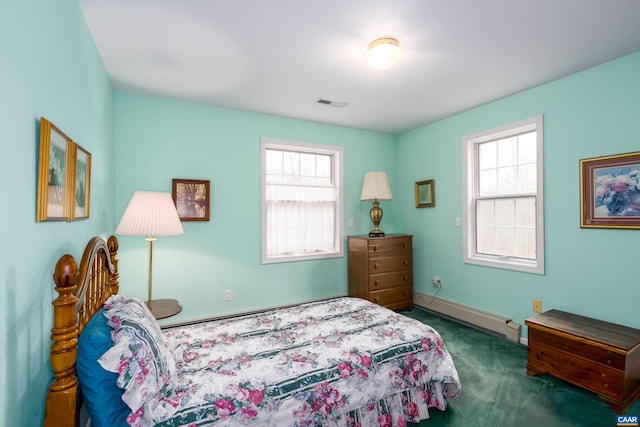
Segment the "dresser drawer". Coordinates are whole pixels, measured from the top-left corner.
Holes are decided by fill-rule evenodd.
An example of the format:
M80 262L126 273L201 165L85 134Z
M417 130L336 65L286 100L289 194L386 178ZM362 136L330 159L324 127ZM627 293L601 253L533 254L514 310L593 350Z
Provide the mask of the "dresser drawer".
M375 274L403 270L412 270L412 257L405 255L396 255L394 256L390 256L383 258L373 258L369 259L369 274Z
M371 257L375 256L377 254L381 254L386 256L385 252L401 252L410 253L412 249L412 239L410 238L402 237L400 238L372 239L368 243L368 250Z
M597 363L624 371L626 355L595 346L589 342L581 341L560 335L557 333L546 330L539 330L534 327L529 327L529 339L533 339L536 343L548 346L588 359Z
M397 271L386 273L371 275L369 277L369 290L372 291L382 290L388 288L407 285L412 285L412 270L405 270L403 271Z
M370 292L370 301L380 305L387 306L393 305L397 303L412 301L413 295L412 286L408 286L398 287L374 292Z

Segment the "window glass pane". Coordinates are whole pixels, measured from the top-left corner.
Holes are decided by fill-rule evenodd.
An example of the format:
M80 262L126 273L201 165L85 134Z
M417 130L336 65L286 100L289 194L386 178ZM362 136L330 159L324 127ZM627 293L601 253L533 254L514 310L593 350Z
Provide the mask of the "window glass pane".
M477 203L477 209L476 220L478 226L489 226L493 227L494 223L494 206L495 202L492 200L479 200Z
M480 170L492 169L497 167L496 159L497 145L495 141L484 143L479 144L478 149L478 165Z
M516 200L516 226L521 227L535 227L536 223L535 206L535 200L534 196L529 198L521 198Z
M496 228L496 237L495 254L505 256L514 256L515 238L515 229L511 227L505 228Z
M302 153L300 155L300 172L302 176L309 177L316 177L316 155L312 154Z
M317 158L316 168L318 177L329 178L331 177L331 156L327 155L318 155Z
M282 152L273 150L266 150L266 174L282 174Z
M523 134L518 137L518 164L536 163L536 132L530 132L529 133Z
M495 242L494 227L477 227L477 252L485 254L495 254Z
M535 193L537 185L536 180L536 164L528 164L526 165L521 165L518 169L518 185L517 192L524 193Z
M497 191L497 169L490 169L488 170L480 171L479 176L479 196L486 196L495 195Z
M496 219L495 222L497 227L514 227L515 218L515 203L513 199L506 199L502 200L496 200L495 205L496 212L495 215Z
M497 145L498 163L498 167L512 166L517 163L517 146L515 137L510 137L498 141Z
M515 256L521 258L531 259L535 259L536 253L536 248L535 227L529 228L520 228L516 229L516 237L517 243Z
M299 176L300 172L299 165L300 165L299 161L300 157L299 153L296 153L287 151L283 151L283 174L291 177L295 177ZM293 181L288 182L295 182L295 180L291 180Z
M496 194L501 195L509 195L514 193L516 188L516 167L504 167L499 169L498 170L497 175L498 189Z

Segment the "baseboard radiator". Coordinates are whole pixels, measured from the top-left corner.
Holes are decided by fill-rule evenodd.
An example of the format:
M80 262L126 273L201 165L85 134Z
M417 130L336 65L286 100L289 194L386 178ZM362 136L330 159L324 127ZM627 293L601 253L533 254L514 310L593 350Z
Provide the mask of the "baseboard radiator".
M414 304L417 306L444 316L504 337L510 341L520 343L521 325L508 318L479 310L432 296L427 295L416 292L414 295Z

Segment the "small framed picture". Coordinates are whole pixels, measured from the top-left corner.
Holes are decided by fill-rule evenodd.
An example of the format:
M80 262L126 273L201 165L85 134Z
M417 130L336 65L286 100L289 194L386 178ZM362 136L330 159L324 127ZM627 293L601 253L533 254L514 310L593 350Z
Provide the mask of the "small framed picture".
M426 180L415 183L415 202L416 208L435 207L435 194L434 179L429 179L431 180Z
M210 181L206 180L178 179L172 179L172 196L179 216L182 221L210 221Z
M89 218L90 214L90 200L91 178L91 154L79 145L73 143L70 152L71 165L73 166L73 175L70 176L71 189L70 194L70 220L83 219Z
M605 228L640 229L640 152L622 154L580 160L580 172L581 228Z
M68 205L69 191L68 178L70 163L70 148L73 143L70 138L63 133L54 125L42 116L40 123L40 136L37 203L36 222L69 220L69 210Z

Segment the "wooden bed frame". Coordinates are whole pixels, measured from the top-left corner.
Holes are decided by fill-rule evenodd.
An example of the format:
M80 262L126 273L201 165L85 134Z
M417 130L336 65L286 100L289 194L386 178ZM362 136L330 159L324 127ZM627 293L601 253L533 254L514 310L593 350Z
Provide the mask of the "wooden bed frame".
M117 294L119 287L118 262L117 256L118 242L116 237L111 235L106 242L102 237L98 236L91 239L85 249L79 267L73 256L65 254L56 263L53 278L58 296L52 303L54 307L53 327L51 331L52 342L50 356L54 377L47 394L44 427L78 427L80 408L79 385L75 367L78 350L78 337L92 316L101 309L105 301L113 294Z

